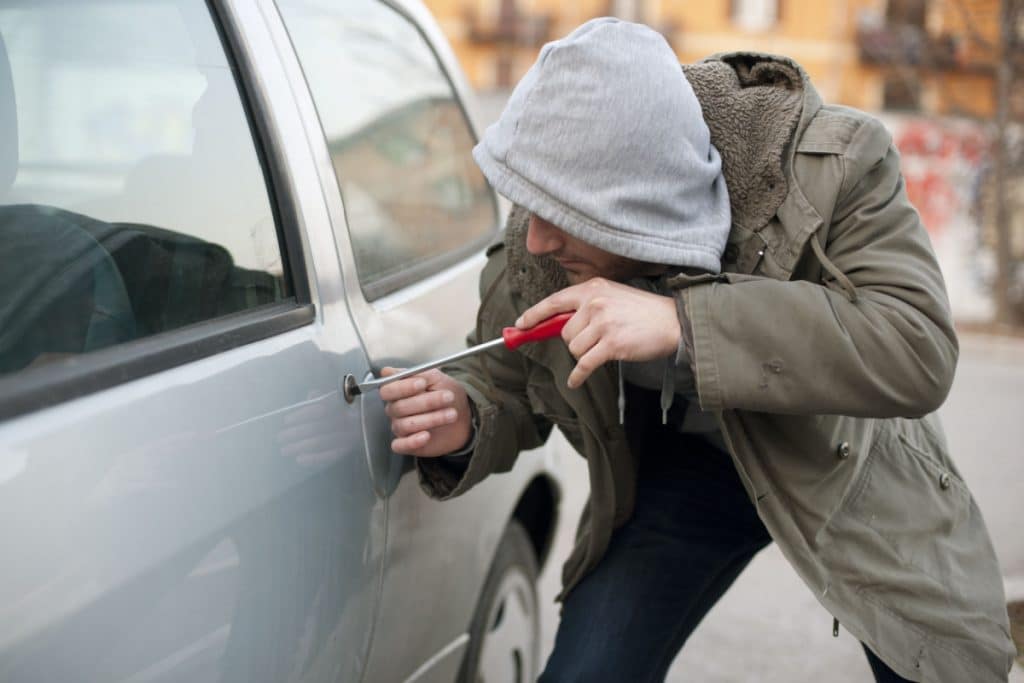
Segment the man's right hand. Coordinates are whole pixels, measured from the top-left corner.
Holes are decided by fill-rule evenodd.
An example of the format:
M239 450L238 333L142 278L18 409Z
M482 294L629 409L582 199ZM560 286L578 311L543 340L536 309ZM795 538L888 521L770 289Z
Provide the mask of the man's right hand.
M439 370L434 369L382 386L379 391L382 399L387 402L386 413L391 419L392 430L396 437L390 445L394 453L424 457L437 457L460 450L467 444L472 434L472 420L468 397L462 385ZM398 373L399 369L387 367L382 369L381 375L385 377Z

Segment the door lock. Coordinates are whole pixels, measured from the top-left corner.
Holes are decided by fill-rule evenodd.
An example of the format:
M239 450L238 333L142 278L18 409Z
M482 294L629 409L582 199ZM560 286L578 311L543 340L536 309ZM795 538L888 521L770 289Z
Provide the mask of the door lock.
M342 393L347 403L352 404L357 396L361 393L359 389L358 383L352 374L346 374L343 379L342 386Z

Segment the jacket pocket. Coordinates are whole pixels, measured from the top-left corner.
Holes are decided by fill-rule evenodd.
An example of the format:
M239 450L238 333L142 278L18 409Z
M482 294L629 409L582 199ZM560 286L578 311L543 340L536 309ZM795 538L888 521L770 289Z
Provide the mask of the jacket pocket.
M968 489L955 473L941 465L942 459L911 443L901 431L888 424L876 440L863 464L859 479L844 506L848 515L868 527L889 546L903 564L920 571L948 588L958 583L963 568L957 560L972 544L967 521L971 514L971 498ZM875 558L884 563L884 557ZM937 443L928 446L940 447Z

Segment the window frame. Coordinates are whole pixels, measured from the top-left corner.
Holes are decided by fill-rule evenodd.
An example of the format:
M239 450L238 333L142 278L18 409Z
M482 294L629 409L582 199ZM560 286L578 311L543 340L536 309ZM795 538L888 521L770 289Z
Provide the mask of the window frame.
M263 175L282 257L283 280L291 295L283 300L159 333L143 338L0 377L0 422L49 407L312 324L316 315L312 301L302 246L301 226L294 197L288 184L283 153L270 126L268 108L240 29L220 0L204 0L210 19L218 35L237 88Z
M741 30L750 33L762 33L770 31L778 27L782 22L782 10L783 0L774 0L774 13L771 21L760 24L756 24L752 23L742 4L742 0L730 0L729 7L729 16L730 22Z
M484 177L493 208L493 219L490 230L484 232L477 238L454 250L445 252L403 267L399 272L386 276L368 284L363 282L355 255L356 246L350 228L345 199L335 166L331 162L330 171L331 190L336 193L343 213L345 234L355 272L355 278L365 303L372 303L416 285L469 258L491 244L502 228L501 203L489 181ZM420 24L403 6L390 0L366 0L378 4L393 12L400 20L404 21L417 33L432 56L436 66L448 87L453 100L458 108L470 139L475 146L479 141L479 136L457 86L447 68L433 41ZM273 0L272 5L276 13L302 76L303 84L311 102L319 138L317 142L329 151L329 142L324 129L323 120L292 35L277 0Z

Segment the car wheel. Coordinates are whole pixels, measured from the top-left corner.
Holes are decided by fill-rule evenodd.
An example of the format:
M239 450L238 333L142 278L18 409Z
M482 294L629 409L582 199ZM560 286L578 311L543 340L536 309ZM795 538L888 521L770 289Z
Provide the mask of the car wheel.
M539 614L536 584L538 571L534 550L526 531L518 521L512 519L504 533L485 583L470 627L470 642L459 676L460 683L530 683L536 679L540 645Z

